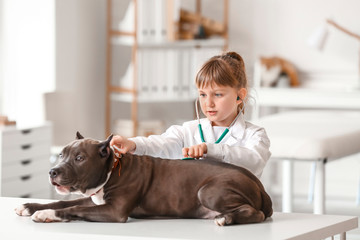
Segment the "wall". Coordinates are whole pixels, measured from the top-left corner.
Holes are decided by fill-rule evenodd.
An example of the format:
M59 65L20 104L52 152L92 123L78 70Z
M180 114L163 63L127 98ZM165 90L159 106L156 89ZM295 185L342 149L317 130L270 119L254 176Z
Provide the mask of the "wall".
M60 95L62 92L67 100L71 98L71 105L65 104L69 101L60 102L54 104L56 108L64 113L58 113L60 122L64 120L70 123L58 132L59 139L55 142L59 144L65 143L74 138L75 132L79 130L83 135L99 139L104 139L105 117L105 61L106 57L105 53L106 29L106 1L100 0L56 0L56 88Z
M268 56L277 55L288 59L293 62L300 72L304 73L317 75L326 73L334 78L334 81L344 81L348 84L353 84L357 80L359 57L358 53L359 47L358 42L334 28L329 26L330 32L326 46L323 52L319 52L309 47L306 42L315 29L325 23L325 18L331 18L350 30L360 34L359 16L356 11L360 6L360 2L356 0L350 0L345 2L338 0L319 0L315 1L309 0L300 1L294 0L245 0L239 1L231 0L230 16L230 47L242 53L245 58L251 74L252 63L260 56ZM321 87L325 87L329 82L323 82L325 86ZM315 79L312 81L322 80L324 79Z

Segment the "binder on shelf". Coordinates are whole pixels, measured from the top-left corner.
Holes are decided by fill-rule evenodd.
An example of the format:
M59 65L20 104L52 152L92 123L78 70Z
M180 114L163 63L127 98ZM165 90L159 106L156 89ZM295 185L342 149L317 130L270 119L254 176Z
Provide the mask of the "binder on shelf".
M149 29L148 19L149 17L149 9L147 9L148 3L150 1L146 0L138 0L138 7L137 5L138 11L138 15L137 13L138 18L137 25L138 23L137 30L137 34L138 42L141 43L145 42L149 40L149 34L150 36Z
M166 80L168 87L167 91L168 95L168 98L176 98L178 95L178 88L177 84L178 80L177 79L179 75L178 67L177 50L175 49L167 49L166 52L166 63L167 67L166 72Z
M158 92L157 96L159 99L163 99L167 97L168 93L167 94L168 89L166 75L167 68L166 67L166 49L158 49L160 50L155 50L156 52L156 60L154 62L155 66L154 67L156 70L156 74L155 78L157 79L158 87Z
M148 41L155 41L156 39L156 28L155 15L157 11L156 8L157 4L155 3L159 1L160 0L146 0L146 12L148 28L148 33L149 33L148 37Z
M182 51L181 52L181 62L182 60L181 69L182 73L181 74L180 85L181 83L181 92L180 96L186 98L188 98L190 94L190 82L189 80L191 76L190 75L190 67L191 69L190 60L190 50L186 49Z
M159 82L157 76L157 70L156 66L157 62L157 55L156 50L152 49L147 49L148 57L147 59L149 68L146 70L148 70L148 74L150 89L150 93L149 100L154 99L154 101L157 97L159 93Z
M155 10L154 15L153 15L155 22L155 39L153 39L157 42L163 42L167 41L167 14L166 9L167 11L166 4L167 0L155 0L155 6L154 4Z
M147 68L146 56L144 55L146 55L144 51L138 51L137 55L138 63L138 93L139 99L144 99L148 98L149 92L149 87L148 80L149 78L147 77L145 69Z
M134 67L132 63L130 62L127 67L125 74L121 76L119 76L118 82L119 83L115 85L120 87L129 89L133 88L133 82L132 80L134 76Z
M185 80L187 80L188 88L188 98L190 99L194 99L198 96L198 92L195 84L195 80L198 69L195 72L193 68L194 64L194 60L193 51L192 49L189 49L188 52L189 57L187 67L188 65L188 78Z
M122 32L133 32L135 29L135 25L134 21L135 17L135 9L134 2L132 1L130 1L123 18L119 23L118 26L118 30Z

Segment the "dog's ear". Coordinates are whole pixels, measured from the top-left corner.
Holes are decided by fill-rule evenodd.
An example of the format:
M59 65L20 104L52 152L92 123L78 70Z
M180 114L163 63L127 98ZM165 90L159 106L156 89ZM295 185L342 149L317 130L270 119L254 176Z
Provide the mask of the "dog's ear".
M102 158L107 158L110 154L110 143L113 137L113 134L112 134L107 138L108 139L104 141L99 144L99 153Z
M76 140L83 139L85 138L77 131L76 134Z

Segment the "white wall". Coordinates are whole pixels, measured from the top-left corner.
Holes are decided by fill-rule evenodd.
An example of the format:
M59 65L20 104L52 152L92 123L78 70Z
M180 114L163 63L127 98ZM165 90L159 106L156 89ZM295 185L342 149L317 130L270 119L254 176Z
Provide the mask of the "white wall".
M351 84L356 81L359 63L359 42L332 27L329 28L330 32L327 43L323 52L319 52L309 47L305 42L315 29L324 23L326 18L331 18L350 30L360 34L360 17L356 10L360 8L360 2L356 0L340 1L342 0L305 0L301 1L297 0L243 0L239 1L231 0L230 17L230 47L240 52L244 55L247 64L250 68L255 59L260 56L268 56L277 55L288 59L295 64L299 71L313 74L322 73L327 73L342 79L346 76L347 80L346 84Z
M105 133L105 89L106 29L106 1L102 0L56 0L56 89L60 92L65 92L66 98L72 95L72 105L58 103L57 107L65 113L59 114L62 118L71 119L68 126L63 127L64 131L58 138L71 140L75 137L75 131L79 131L85 136L103 140Z

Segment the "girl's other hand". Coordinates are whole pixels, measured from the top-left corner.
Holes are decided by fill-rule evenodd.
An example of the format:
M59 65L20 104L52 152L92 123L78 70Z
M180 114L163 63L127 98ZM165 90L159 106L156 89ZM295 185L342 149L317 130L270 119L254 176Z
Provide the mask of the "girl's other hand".
M182 151L183 157L186 158L190 157L191 158L200 158L204 156L207 152L207 145L204 143L200 143L202 144L195 145L187 148L183 148Z
M134 152L136 148L136 144L132 141L126 138L121 136L115 135L112 139L110 143L110 145L113 149L116 152L114 153L124 154L129 152L132 153Z

